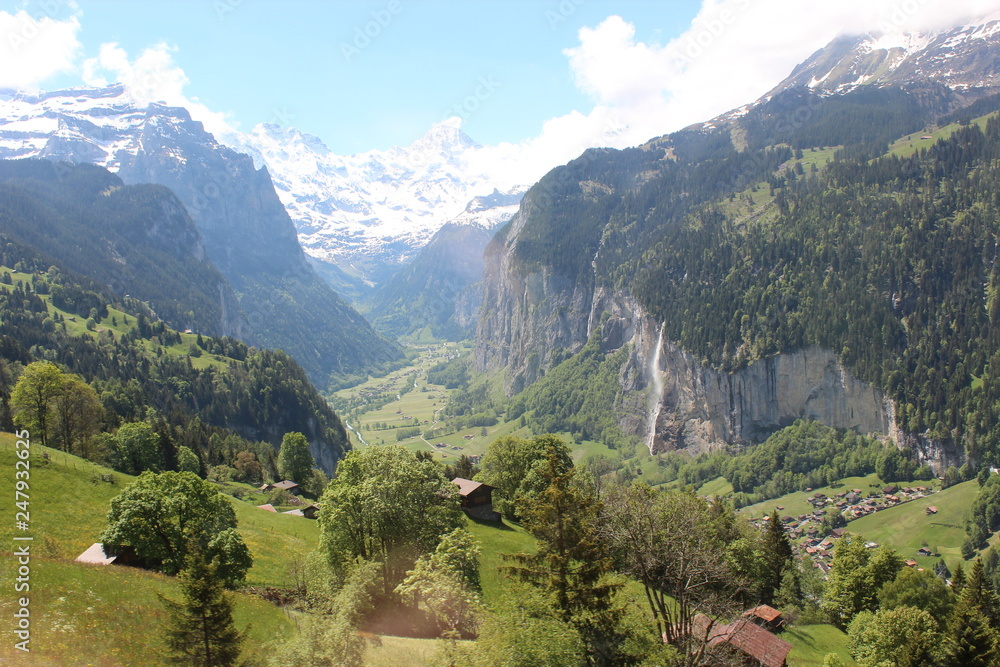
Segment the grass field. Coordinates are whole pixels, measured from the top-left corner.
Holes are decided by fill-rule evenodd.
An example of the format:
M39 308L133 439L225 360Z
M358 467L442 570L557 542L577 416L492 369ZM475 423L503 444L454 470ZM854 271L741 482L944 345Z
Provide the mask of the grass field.
M903 558L913 558L921 567L931 567L940 559L933 557L918 556L915 551L925 545L935 553L940 553L952 569L961 559L960 549L965 537L964 526L969 507L978 493L978 483L972 480L954 486L927 497L899 505L858 519L848 524L848 530L861 535L869 540L890 545L899 552ZM925 511L931 504L940 510L936 515L928 516Z
M956 122L943 127L917 132L902 138L890 145L889 152L900 157L909 157L921 149L927 149L938 141L949 137L962 126ZM973 123L984 129L989 119L997 115L993 113L974 119Z
M38 557L31 560L30 610L32 619L31 652L27 657L12 648L12 641L5 641L0 647L0 664L61 667L80 665L166 665L160 629L167 616L158 594L177 601L181 598L176 580L170 577L133 568L88 566L64 560ZM262 600L234 592L234 616L237 628L249 630L244 655L265 655L271 645L288 639L295 631L295 624L282 610ZM14 611L13 596L0 596L0 614L10 619ZM0 586L6 591L13 591L13 569L5 567L0 575ZM0 554L6 561L10 554Z
M100 533L107 524L106 517L110 500L121 492L135 478L111 470L74 456L32 444L33 456L30 482L31 506L31 524L39 551L48 557L73 559L98 540ZM266 512L247 502L231 499L236 513L240 532L254 557L254 564L246 577L251 584L280 586L291 582L287 564L298 555L303 555L315 549L318 543L319 531L317 522L305 518ZM0 433L0 474L3 479L13 480L15 438L12 434ZM3 544L10 544L13 531L12 522L4 522L0 527L0 538ZM102 475L110 475L114 483L100 480Z
M789 667L822 667L825 656L831 653L836 653L842 660L845 666L852 666L856 664L852 659L847 649L847 635L832 625L807 625L788 629L780 636L793 646L787 661Z

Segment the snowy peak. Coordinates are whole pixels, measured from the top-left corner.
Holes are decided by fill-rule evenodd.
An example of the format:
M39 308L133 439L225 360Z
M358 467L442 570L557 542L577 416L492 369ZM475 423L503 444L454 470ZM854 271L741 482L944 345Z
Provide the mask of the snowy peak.
M494 177L473 166L485 162L475 157L484 148L463 132L461 118L450 118L436 124L411 144L352 155L336 155L318 138L293 129L261 124L231 143L234 148L251 155L258 166L267 166L281 199L297 227L303 248L317 263L331 265L336 276L350 276L351 284L336 284L337 289L354 294L382 282L414 257L445 223L473 224L490 230L514 213L525 187L499 192ZM483 197L478 209L466 210L477 197Z
M904 86L925 85L929 82L940 84L958 93L980 96L1000 90L1000 16L992 15L972 24L929 33L911 33L894 31L839 37L798 66L787 79L769 93L768 98L790 88L805 87L824 93L844 93L864 85L891 85Z

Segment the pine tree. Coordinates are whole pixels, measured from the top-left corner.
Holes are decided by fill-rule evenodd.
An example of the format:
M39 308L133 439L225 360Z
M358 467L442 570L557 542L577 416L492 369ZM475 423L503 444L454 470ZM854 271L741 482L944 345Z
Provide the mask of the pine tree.
M963 565L959 562L951 579L951 587L956 596L961 596L966 584L966 577Z
M177 602L161 597L168 611L169 619L165 629L166 641L175 661L207 667L223 667L236 664L244 636L235 627L232 615L232 603L225 595L221 580L217 575L217 563L206 559L196 542L192 541L188 564L179 576L184 601Z
M774 601L775 596L782 584L783 571L788 563L792 562L793 551L776 509L769 520L764 539L764 557L767 563L766 576L761 593L761 598L764 603L769 604Z
M997 636L986 618L977 610L964 601L956 606L951 618L943 648L945 664L966 667L991 667L996 664L998 656Z
M597 529L600 506L592 494L584 492L573 481L574 469L565 465L565 444L553 437L547 444L546 456L547 464L540 475L550 484L524 511L523 523L537 540L537 554L504 554L503 559L514 564L503 568L507 572L550 593L563 619L576 627L586 643L590 665L614 665L617 644L620 640L616 628L623 612L614 603L613 597L621 585L607 580L613 565L600 546Z
M974 563L962 595L961 601L976 610L986 618L990 625L994 628L1000 626L1000 601L987 576L981 560L977 558Z

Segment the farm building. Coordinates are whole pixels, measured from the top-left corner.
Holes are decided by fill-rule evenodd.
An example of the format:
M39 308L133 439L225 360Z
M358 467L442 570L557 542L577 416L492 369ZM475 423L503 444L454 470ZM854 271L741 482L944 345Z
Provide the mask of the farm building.
M698 614L692 621L692 633L697 640L706 642L711 647L723 645L731 648L744 659L740 664L769 667L786 667L788 654L793 646L771 632L748 620L741 619L729 624L715 624L704 614Z
M777 633L784 629L785 620L780 611L768 605L760 605L743 613L743 617L772 632Z
M492 495L493 487L484 483L462 478L454 478L451 483L458 485L461 508L469 515L475 518L491 520L500 520L500 515L493 510Z
M293 495L299 494L299 485L295 482L288 480L283 481L274 483L266 483L260 486L258 490L261 492L267 492L276 489L284 490Z
M106 551L103 543L94 543L75 559L76 562L95 565L108 565L113 564L131 566L140 566L137 556L133 548L127 546L122 548L116 553L109 553Z

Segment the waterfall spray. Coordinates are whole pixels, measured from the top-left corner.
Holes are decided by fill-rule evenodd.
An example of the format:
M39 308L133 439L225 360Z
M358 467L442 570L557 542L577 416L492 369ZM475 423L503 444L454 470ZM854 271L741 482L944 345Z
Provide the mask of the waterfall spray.
M663 342L665 323L662 323L660 329L658 338L648 369L651 380L652 391L649 397L649 412L650 416L647 439L647 445L651 455L655 453L655 443L656 427L661 408L663 389L663 382L660 367L660 360Z

